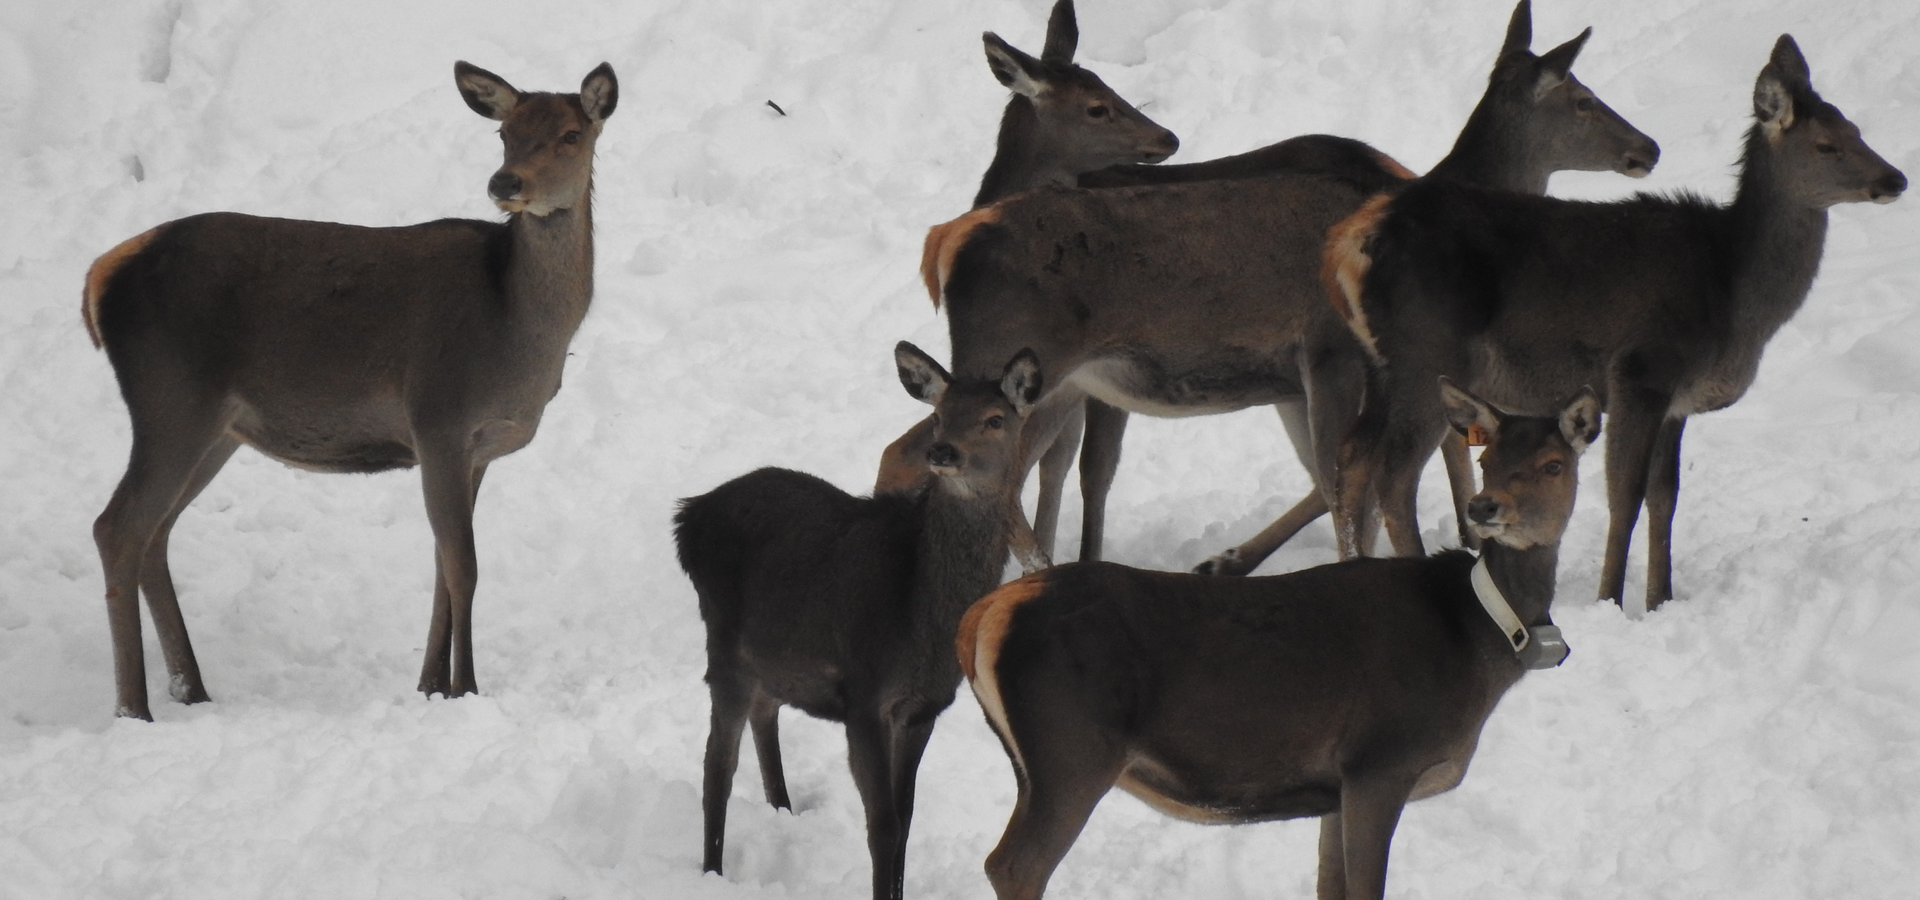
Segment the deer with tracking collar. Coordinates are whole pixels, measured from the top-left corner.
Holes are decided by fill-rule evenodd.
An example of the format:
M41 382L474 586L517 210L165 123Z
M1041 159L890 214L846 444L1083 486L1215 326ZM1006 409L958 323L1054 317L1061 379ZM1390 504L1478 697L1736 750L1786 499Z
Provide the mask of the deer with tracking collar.
M1256 178L1093 190L1036 192L975 211L930 232L922 273L947 308L955 372L980 374L1017 347L1032 347L1052 374L1054 387L1026 429L1029 466L1070 426L1087 395L1120 409L1162 416L1211 414L1270 404L1280 410L1297 452L1315 476L1316 493L1244 547L1202 565L1217 574L1245 574L1294 530L1324 512L1333 484L1334 453L1358 411L1365 370L1363 351L1330 306L1320 277L1329 230L1367 209L1379 186L1335 175L1285 173ZM1530 5L1523 0L1515 9L1485 93L1450 152L1427 177L1517 191L1543 191L1551 172L1577 168L1644 175L1657 160L1658 146L1611 110L1569 72L1589 33L1538 56L1531 52ZM1097 526L1083 533L1083 551L1096 550Z
M528 444L560 382L568 344L588 309L593 283L591 188L594 144L617 101L616 76L604 62L583 80L579 94L521 92L494 74L462 62L455 64L455 84L471 109L499 122L505 161L488 182L488 196L509 215L507 223L451 219L389 229L214 212L169 222L129 240L97 259L87 275L83 313L90 336L108 354L133 423L129 468L93 528L102 561L114 651L118 714L150 720L137 599L144 592L166 660L171 696L185 704L208 700L167 566L168 538L176 519L243 443L287 464L318 471L360 473L419 465L436 548L434 605L419 690L451 696L475 692L470 613L477 575L471 516L487 463Z
M994 378L955 379L919 349L903 341L895 350L900 377L909 394L935 406L936 437L926 455L935 479L925 492L856 498L810 475L774 468L756 471L682 503L674 528L681 564L695 585L706 630L712 721L704 762L705 871L721 872L726 815L743 724L750 722L768 801L779 809L789 807L778 742L777 713L782 704L846 725L850 766L865 809L875 900L897 900L902 895L905 857L918 764L937 718L951 703L962 676L951 650L957 624L967 607L998 584L1007 552L1006 521L1018 475L1017 450L1020 431L1042 387L1042 375L1031 351L1017 352Z
M1484 540L1479 561L1461 549L1422 559L1354 560L1282 575L1235 580L1143 571L1106 563L1067 564L1004 586L972 606L961 623L955 648L977 699L1012 762L1018 781L1017 805L985 868L1000 900L1037 899L1100 800L1115 785L1175 817L1211 824L1320 816L1319 897L1376 900L1383 895L1391 837L1405 803L1450 790L1462 781L1485 723L1502 695L1530 669L1556 666L1566 653L1550 620L1559 542L1574 506L1578 458L1599 432L1599 402L1584 391L1552 417L1512 417L1443 381L1441 395L1453 428L1480 430L1490 439L1481 459L1486 488L1469 501L1469 520Z
M1345 543L1377 499L1396 552L1416 556L1422 547L1412 504L1421 466L1446 426L1438 408L1420 387L1442 373L1512 409L1538 409L1572 386L1600 387L1609 417L1606 464L1610 521L1599 595L1620 602L1630 535L1644 501L1651 523L1646 603L1649 609L1672 597L1670 539L1678 488L1681 435L1688 416L1732 405L1751 386L1766 342L1804 303L1822 256L1829 206L1852 201L1893 202L1906 188L1906 178L1864 143L1856 126L1814 91L1805 59L1791 37L1782 35L1757 78L1735 199L1725 206L1694 195L1648 196L1601 204L1517 196L1442 184L1415 184L1397 197L1344 249L1329 247L1329 263L1347 270L1340 301L1353 330L1371 350L1373 372L1363 413L1343 451L1337 528Z

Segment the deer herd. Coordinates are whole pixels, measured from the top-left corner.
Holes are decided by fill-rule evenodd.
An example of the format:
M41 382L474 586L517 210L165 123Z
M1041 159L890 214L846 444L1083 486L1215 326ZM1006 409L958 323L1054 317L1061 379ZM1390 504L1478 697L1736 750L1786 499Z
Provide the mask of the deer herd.
M1629 541L1643 505L1650 521L1646 606L1673 598L1670 545L1686 417L1733 404L1751 386L1766 342L1801 306L1817 273L1831 205L1897 199L1907 182L1815 88L1795 40L1781 35L1760 71L1731 203L1683 193L1584 203L1546 196L1549 174L1573 169L1646 176L1660 149L1571 74L1591 30L1536 55L1528 0L1515 7L1482 97L1444 159L1420 177L1364 142L1312 134L1210 162L1161 166L1180 142L1073 60L1078 35L1072 0L1058 0L1038 58L986 33L988 69L1012 93L973 210L928 232L920 271L951 332L947 366L904 341L894 349L901 384L934 411L886 449L874 494L860 498L798 471L764 468L682 502L672 532L706 627L711 718L704 774L705 869L722 871L726 815L744 726L749 725L768 802L790 807L779 747L780 706L845 724L853 776L865 808L874 898L901 898L918 766L936 721L966 679L1013 766L1018 798L986 873L1002 900L1038 897L1098 802L1115 785L1173 817L1225 823L1320 817L1319 897L1380 898L1401 808L1461 783L1491 709L1521 675L1567 656L1550 616L1560 539L1573 512L1579 457L1604 432L1608 530L1598 596L1621 602ZM112 365L133 424L129 466L95 525L114 651L118 715L150 720L138 598L144 594L177 702L208 701L168 567L171 526L243 443L290 465L333 473L419 466L435 547L435 593L419 691L454 696L473 693L474 502L488 463L531 442L593 293L592 165L596 140L619 99L614 70L602 63L570 94L527 92L462 61L454 80L468 107L499 124L505 158L486 186L506 221L445 220L388 229L211 212L162 224L102 254L85 276L83 320ZM1127 417L1207 414L1274 406L1316 488L1265 531L1186 575L1098 562ZM1414 499L1421 469L1442 449L1463 548L1424 556ZM1286 574L1240 579L1305 524L1330 511L1343 562ZM1065 477L1077 454L1084 502L1079 563L1050 566ZM1037 465L1040 500L1029 520L1020 488ZM1000 584L1010 551L1027 577ZM1396 558L1370 558L1382 527ZM1483 444L1476 492L1467 447Z

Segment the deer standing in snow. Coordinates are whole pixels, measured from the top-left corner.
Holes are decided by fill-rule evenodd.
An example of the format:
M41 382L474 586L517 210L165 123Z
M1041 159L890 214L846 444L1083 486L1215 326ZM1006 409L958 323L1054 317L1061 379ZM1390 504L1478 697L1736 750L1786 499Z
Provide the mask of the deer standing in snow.
M1373 370L1362 415L1343 449L1337 528L1347 546L1377 500L1396 553L1415 556L1422 550L1413 503L1419 472L1446 423L1423 386L1443 374L1511 409L1539 409L1575 386L1598 386L1609 416L1606 462L1610 523L1598 595L1620 602L1630 535L1644 501L1651 523L1646 604L1650 609L1671 598L1671 527L1679 486L1681 436L1687 417L1733 404L1752 385L1766 342L1803 304L1821 261L1830 206L1851 202L1891 203L1906 189L1906 177L1865 144L1857 127L1813 90L1806 61L1791 36L1782 35L1757 78L1735 199L1725 206L1694 195L1643 195L1606 204L1521 196L1454 184L1418 183L1383 205L1345 241L1329 244L1327 266L1338 271L1340 312L1370 355Z
M1103 562L1063 565L1004 586L972 606L960 623L956 650L969 682L1015 769L1019 794L1009 824L985 866L999 900L1035 900L1104 795L1117 786L1166 814L1201 823L1241 823L1320 816L1319 896L1325 900L1377 900L1383 895L1391 837L1405 804L1449 790L1461 783L1485 723L1502 695L1530 669L1554 666L1566 655L1550 617L1559 542L1574 506L1578 457L1599 433L1599 402L1584 391L1549 418L1510 416L1447 383L1441 397L1453 428L1481 432L1490 440L1481 458L1486 488L1468 502L1470 522L1484 540L1480 560L1460 549L1421 559L1354 560L1276 576L1232 580L1137 570Z
M124 242L96 260L87 275L82 313L91 338L108 354L133 423L129 468L93 528L103 565L114 652L118 715L150 719L137 600L145 593L169 672L169 693L184 704L209 700L191 648L167 562L168 537L176 519L243 443L296 467L325 472L364 473L419 465L436 548L434 605L419 690L453 696L475 692L470 613L477 576L472 520L476 495L489 462L531 442L545 406L559 388L568 344L587 311L594 283L591 196L593 147L619 95L613 70L604 63L587 75L578 94L522 92L490 72L459 61L454 80L467 105L499 123L505 158L486 190L508 221L446 220L386 229L215 212L168 222Z

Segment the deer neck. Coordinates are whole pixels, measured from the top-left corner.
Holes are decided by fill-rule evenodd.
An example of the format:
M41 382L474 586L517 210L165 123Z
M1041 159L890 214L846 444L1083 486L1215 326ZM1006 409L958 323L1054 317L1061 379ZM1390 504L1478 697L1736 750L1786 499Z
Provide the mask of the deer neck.
M1426 179L1532 195L1545 195L1552 170L1532 153L1523 134L1502 116L1492 99L1484 98L1470 116L1450 152L1428 172Z
M1513 549L1489 539L1485 543L1481 558L1496 588L1524 625L1529 627L1550 623L1549 614L1555 591L1558 545L1536 545L1524 550Z
M1011 196L1046 185L1074 186L1078 175L1059 164L1059 154L1042 146L1038 118L1028 97L1016 95L1008 103L998 132L996 153L982 181L973 203L973 208L980 208Z
M1762 137L1751 140L1731 213L1735 260L1732 268L1734 297L1739 309L1735 321L1763 342L1799 310L1819 269L1828 225L1827 210L1794 199L1781 190L1771 170L1770 150Z
M930 640L950 644L963 614L972 604L999 584L1008 552L1007 529L1011 491L966 495L954 490L948 478L937 477L923 502L923 517L917 545L914 590L915 623ZM941 658L952 660L951 652Z
M510 316L523 321L524 333L534 340L568 342L587 312L593 289L593 248L590 186L579 202L569 208L556 210L542 217L518 212L509 218L511 248L504 274Z

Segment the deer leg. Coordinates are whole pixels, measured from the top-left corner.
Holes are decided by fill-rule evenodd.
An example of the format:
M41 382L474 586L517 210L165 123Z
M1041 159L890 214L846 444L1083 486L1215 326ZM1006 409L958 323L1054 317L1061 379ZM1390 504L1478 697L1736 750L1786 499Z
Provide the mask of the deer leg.
M985 861L986 872L999 900L1035 900L1042 896L1049 878L1084 828L1094 809L1124 770L1124 756L1117 748L1088 752L1054 751L1042 742L1028 741L1018 744L1026 776L1020 780L1017 802L1003 836Z
M166 519L162 522L149 543L140 570L140 582L169 673L169 693L178 703L193 704L209 700L190 642L170 572L168 550L171 530L180 515L215 477L239 446L237 438L223 434L201 459Z
M1609 419L1605 425L1606 449L1605 461L1610 519L1599 591L1599 598L1621 604L1624 596L1625 569L1633 531L1647 491L1649 470L1670 398L1660 393L1630 386L1620 386L1609 389ZM1650 609L1654 598L1648 597Z
M907 849L916 793L917 771L933 729L934 717L927 717L924 722L908 721L891 729L890 766L895 819L898 824L894 869L898 880L903 886Z
M435 538L437 587L420 687L422 693L440 693L449 698L477 692L472 656L471 613L473 595L477 582L477 564L472 523L473 507L484 466L472 464L464 446L450 447L421 441L422 477L428 518Z
M1083 526L1079 560L1094 561L1101 559L1104 540L1104 511L1120 459L1122 443L1129 416L1127 411L1088 397L1085 407L1084 439L1080 457L1080 481L1083 498Z
M1380 513L1396 556L1423 556L1424 549L1417 518L1417 493L1422 469L1441 438L1439 429L1415 427L1410 423L1400 434L1389 436L1383 448L1382 473L1378 481L1380 488ZM1441 421L1436 414L1431 421Z
M792 810L785 780L779 741L779 702L763 692L757 692L748 711L748 720L751 725L754 745L761 773L764 790L768 803L777 809Z
M1038 548L1050 558L1054 549L1066 475L1080 449L1086 419L1085 406L1081 404L1068 412L1038 460L1040 483L1032 528Z
M930 416L916 424L884 449L874 488L875 495L886 493L916 494L928 488L932 475L927 469L926 454L933 441L934 419Z
M1481 540L1470 529L1466 513L1467 503L1477 491L1472 469L1470 450L1463 437L1449 428L1442 437L1440 447L1449 483L1455 514L1456 524L1462 547L1479 550Z
M1345 900L1346 890L1345 855L1342 834L1343 826L1340 814L1336 811L1322 816L1320 820L1316 890L1316 900Z
M1679 492L1681 444L1686 418L1666 418L1661 424L1650 465L1645 503L1649 522L1648 580L1646 606L1651 611L1673 596L1671 569L1671 529Z
M94 534L105 577L105 594L114 649L117 703L115 715L151 720L145 676L139 607L142 563L162 524L169 520L200 465L226 428L215 404L147 403L148 396L129 397L134 436L129 465L106 508L94 523Z
M1304 497L1278 519L1242 545L1227 550L1195 567L1195 574L1215 576L1243 576L1250 573L1283 544L1306 526L1328 512L1329 507L1320 492L1316 490Z
M850 767L864 806L872 868L872 896L877 900L900 900L903 889L903 874L899 866L899 849L904 831L898 818L893 792L894 781L890 766L892 741L889 727L872 712L851 710L846 722Z
M1350 778L1342 784L1339 823L1344 876L1343 900L1381 900L1384 893L1391 839L1414 782L1403 778ZM1323 856L1322 872L1328 863Z
M1316 479L1316 487L1279 518L1249 540L1201 563L1194 570L1196 574L1222 576L1243 576L1254 570L1279 547L1310 523L1328 512L1329 507L1321 491L1307 404L1301 402L1284 402L1274 406L1301 462Z
M703 871L721 874L727 807L737 766L741 733L753 705L748 692L732 674L716 674L710 667L708 677L711 706L710 729L705 753L702 801L704 821Z

